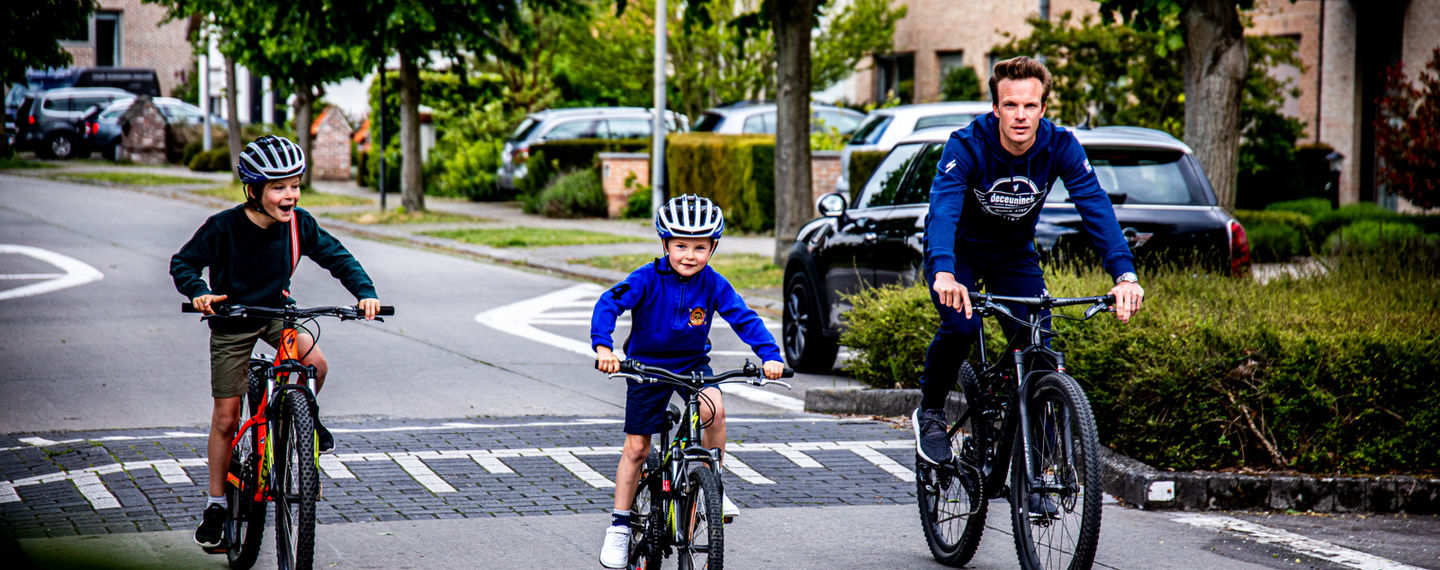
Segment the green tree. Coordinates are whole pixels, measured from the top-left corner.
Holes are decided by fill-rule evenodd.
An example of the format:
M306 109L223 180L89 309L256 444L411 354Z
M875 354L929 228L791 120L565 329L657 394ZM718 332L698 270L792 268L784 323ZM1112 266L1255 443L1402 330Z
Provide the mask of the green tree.
M1234 209L1240 133L1240 111L1249 60L1239 10L1253 7L1255 0L1099 0L1102 14L1112 17L1118 14L1138 29L1160 33L1163 41L1156 48L1163 55L1176 50L1182 55L1186 105L1184 141L1196 152L1197 158L1209 177L1221 206Z
M981 96L980 80L978 74L973 67L961 65L952 69L942 77L940 88L940 99L946 101L972 101L979 100Z
M811 59L812 88L816 90L827 89L854 73L860 60L867 55L888 53L892 50L895 23L906 16L909 7L902 5L893 8L888 0L854 0L838 9L821 1L821 22L829 21L814 36Z
M1379 111L1374 123L1378 162L1378 173L1387 190L1409 200L1418 207L1427 208L1440 206L1440 48L1436 48L1426 66L1428 73L1421 71L1418 78L1421 87L1416 87L1403 73L1399 64L1386 71L1386 94L1379 99Z
M0 100L5 100L10 83L24 82L26 68L55 68L67 66L71 60L70 54L61 47L59 42L64 39L85 36L89 18L97 6L94 0L31 0L18 2L7 2L0 10L0 18L5 24L0 30ZM4 137L0 137L0 156L8 156L10 151Z

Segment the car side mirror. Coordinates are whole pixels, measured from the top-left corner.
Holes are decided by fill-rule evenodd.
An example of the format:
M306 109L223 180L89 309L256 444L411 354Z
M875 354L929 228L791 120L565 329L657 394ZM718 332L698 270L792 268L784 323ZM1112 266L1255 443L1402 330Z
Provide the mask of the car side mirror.
M830 193L824 195L817 200L816 207L820 215L824 217L842 217L848 205L846 197L839 193Z

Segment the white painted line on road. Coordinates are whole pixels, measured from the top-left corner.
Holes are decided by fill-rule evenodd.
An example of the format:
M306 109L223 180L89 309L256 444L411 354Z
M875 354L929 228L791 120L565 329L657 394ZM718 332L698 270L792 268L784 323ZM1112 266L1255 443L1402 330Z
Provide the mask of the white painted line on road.
M1256 523L1230 517L1190 513L1183 513L1172 517L1174 521L1205 529L1238 534L1261 543L1277 545L1301 554L1329 561L1351 568L1363 570L1420 570L1419 568L1282 530L1269 527Z
M83 496L96 510L117 508L121 507L119 502L100 479L97 472L88 471L78 472L71 480ZM119 465L114 465L115 471L119 471Z
M449 493L457 490L447 483L425 464L419 456L423 454L434 454L434 452L421 452L417 453L390 453L391 458L415 480L434 493Z
M516 473L498 458L489 454L473 453L469 455L477 464L491 474L514 474Z
M193 482L184 470L179 461L173 460L167 461L158 461L154 462L154 468L163 481L171 485L182 484L193 484Z
M727 453L723 461L723 468L738 476L751 484L762 485L774 485L776 482L761 475L742 461L740 461L734 454Z
M356 479L355 475L344 464L344 463L332 455L320 455L318 465L328 478L335 479Z
M915 482L915 473L887 456L866 445L850 444L845 446L851 451L904 481Z
M21 500L16 491L16 484L9 482L0 483L0 503L5 503L20 502Z
M580 460L573 453L562 451L552 451L547 454L561 465L585 482L598 489L614 488L615 484Z
M49 279L53 279L65 277L68 274L58 273L47 273L45 274L0 274L0 280L28 280Z
M18 441L33 446L39 447L53 445L59 442L39 437L26 437L24 438L19 438ZM66 440L69 442L77 442L83 440ZM16 450L20 448L12 448Z
M819 462L799 450L792 448L789 444L779 443L772 444L747 444L746 449L747 451L751 449L772 451L791 461L798 467L805 468L815 468L824 467Z
M79 260L48 250L28 246L12 244L0 244L0 254L16 254L28 256L59 268L64 272L59 277L6 290L0 292L0 300L4 300L43 294L81 285L102 279L104 275L93 267ZM25 280L33 277L18 277Z

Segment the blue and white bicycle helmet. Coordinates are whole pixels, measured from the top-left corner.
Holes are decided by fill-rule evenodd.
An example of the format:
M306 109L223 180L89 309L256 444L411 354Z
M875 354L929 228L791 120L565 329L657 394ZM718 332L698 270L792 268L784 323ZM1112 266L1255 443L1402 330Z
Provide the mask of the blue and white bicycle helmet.
M248 144L238 157L236 171L242 182L246 184L262 184L268 181L289 178L303 174L307 168L303 148L286 138L273 135L265 135Z
M724 228L724 217L721 209L708 198L688 194L672 198L657 210L655 218L655 226L661 240L675 237L686 238L702 238L721 239Z

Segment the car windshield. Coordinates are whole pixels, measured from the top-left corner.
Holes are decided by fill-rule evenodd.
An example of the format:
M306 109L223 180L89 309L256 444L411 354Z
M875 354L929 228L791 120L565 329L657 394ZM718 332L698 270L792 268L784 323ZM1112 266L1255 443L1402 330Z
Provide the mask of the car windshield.
M718 129L720 125L724 120L724 116L718 113L705 112L691 130L694 132L712 132Z
M918 119L915 126L915 130L919 130L932 127L945 126L963 127L969 124L974 119L974 115L966 113L961 114L952 114L922 117Z
M508 140L511 142L517 142L525 140L528 136L540 123L540 122L528 116L517 128Z
M885 130L893 120L893 116L889 115L872 115L865 119L855 131L849 141L850 145L867 145L876 144L884 134Z
M1176 205L1203 204L1191 189L1196 182L1191 180L1183 163L1187 155L1178 151L1142 149L1107 148L1087 149L1088 159L1102 188L1113 196L1123 194L1123 201L1116 200L1116 204L1165 204ZM1069 201L1069 194L1062 180L1057 179L1047 199L1048 203L1061 203Z

